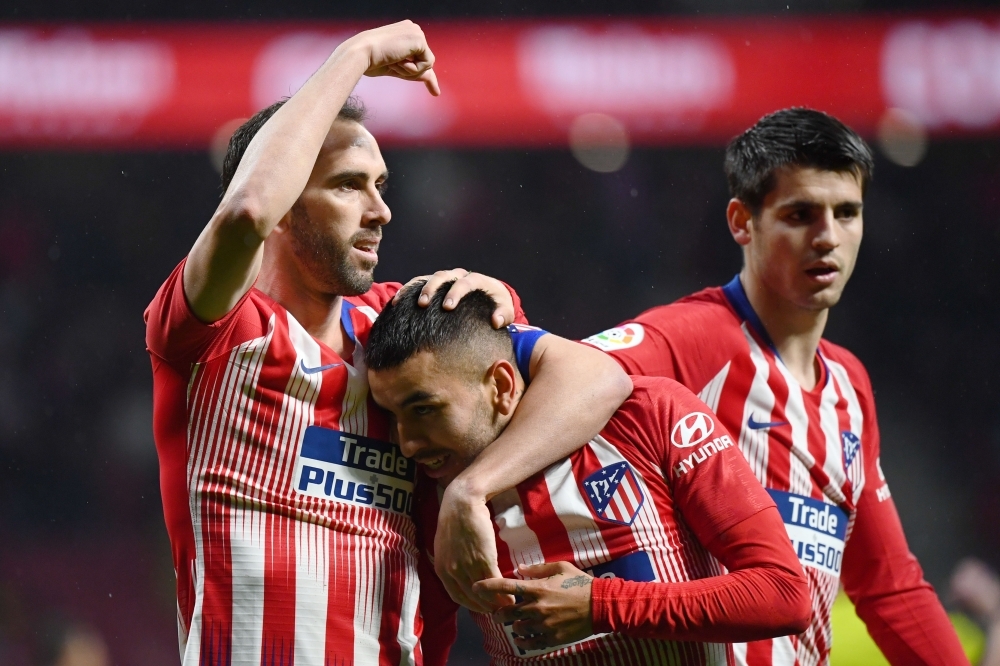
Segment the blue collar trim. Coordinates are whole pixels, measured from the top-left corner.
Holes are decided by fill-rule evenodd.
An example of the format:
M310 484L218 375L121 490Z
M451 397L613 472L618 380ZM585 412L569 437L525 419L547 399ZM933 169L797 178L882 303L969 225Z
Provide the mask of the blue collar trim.
M747 322L759 338L763 341L779 360L780 355L757 314L750 303L738 273L731 281L722 287L725 296L740 318Z
M341 321L344 329L352 343L357 344L357 340L355 335L355 331L353 321L350 315L350 311L356 308L356 306L342 299Z

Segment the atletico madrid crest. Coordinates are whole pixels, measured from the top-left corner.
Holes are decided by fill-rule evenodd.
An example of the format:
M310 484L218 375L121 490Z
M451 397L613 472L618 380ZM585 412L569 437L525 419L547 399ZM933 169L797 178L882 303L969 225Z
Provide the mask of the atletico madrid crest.
M597 516L606 520L625 525L631 525L638 513L644 501L644 497L634 472L627 462L622 461L605 467L587 477L583 482L586 496Z

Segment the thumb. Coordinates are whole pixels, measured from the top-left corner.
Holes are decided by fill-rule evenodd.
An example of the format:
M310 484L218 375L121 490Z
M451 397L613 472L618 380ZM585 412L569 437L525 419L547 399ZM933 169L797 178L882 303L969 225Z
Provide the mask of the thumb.
M563 562L539 563L538 564L526 565L519 567L518 572L527 578L537 579L544 578L566 573Z
M473 590L477 595L488 594L495 594L518 595L526 597L535 598L531 590L526 588L524 581L502 578L491 578L476 582L473 586Z

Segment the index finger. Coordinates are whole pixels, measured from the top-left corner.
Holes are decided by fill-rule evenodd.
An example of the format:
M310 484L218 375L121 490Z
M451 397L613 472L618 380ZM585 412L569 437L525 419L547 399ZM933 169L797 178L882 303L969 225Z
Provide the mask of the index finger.
M393 305L397 304L403 293L409 288L417 282L430 280L431 276L424 275L415 277L410 280L397 290L391 301Z
M441 92L440 86L437 79L436 74L433 69L427 69L418 79L424 82L429 92L434 96L440 96Z

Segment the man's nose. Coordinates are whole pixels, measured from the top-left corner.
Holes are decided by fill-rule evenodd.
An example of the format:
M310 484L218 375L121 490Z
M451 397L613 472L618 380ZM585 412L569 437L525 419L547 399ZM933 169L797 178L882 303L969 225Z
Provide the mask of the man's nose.
M833 209L827 208L823 213L819 220L815 223L819 226L813 239L813 243L814 248L819 249L831 250L839 246L838 225Z
M400 449L404 456L411 458L417 454L422 449L426 447L425 441L415 433L411 432L399 424L397 430L399 438L399 443Z
M391 219L391 211L383 199L380 192L376 190L372 193L371 200L371 204L364 217L364 221L367 226L376 225L380 226L388 223Z

